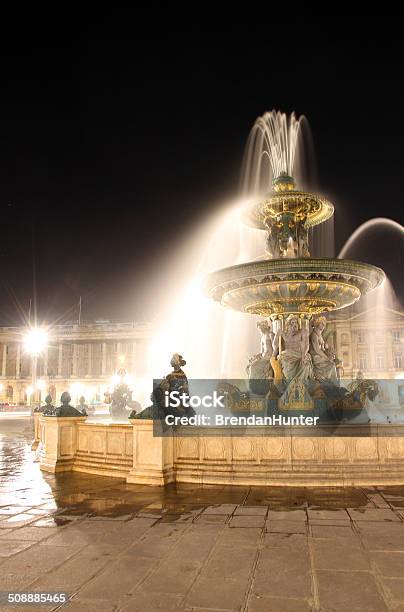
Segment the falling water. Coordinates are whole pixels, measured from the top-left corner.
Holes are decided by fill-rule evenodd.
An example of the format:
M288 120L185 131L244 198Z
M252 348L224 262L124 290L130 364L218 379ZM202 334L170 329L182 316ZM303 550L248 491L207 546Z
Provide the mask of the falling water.
M283 174L294 177L299 185L304 185L307 178L307 162L312 149L310 130L306 119L303 115L297 119L294 113L289 116L284 113L278 112L273 110L258 118L250 132L247 143L243 160L241 178L241 192L248 197L259 195L265 195L272 190L272 180Z
M394 336L394 330L401 326L402 308L387 274L384 283L373 291L365 295L354 305L347 310L349 321L357 327L358 323L362 323L362 327L369 342L363 350L372 364L379 372L380 379L378 381L380 392L369 412L369 417L373 420L383 422L388 421L393 422L402 417L396 401L397 395L397 389L394 382L390 380L392 367L395 367L396 377L401 377L394 363L397 353L404 357L404 347L402 338ZM370 258L372 263L383 266L387 272L386 268L389 264L385 257L390 255L390 265L396 267L399 263L398 259L404 255L404 230L402 226L393 220L384 218L376 218L366 222L356 229L339 253L339 258L352 256L365 261ZM354 364L354 368L358 368L358 364Z
M360 238L364 237L367 232L374 229L390 229L398 233L404 242L404 229L401 224L391 219L382 217L380 218L375 218L367 221L357 228L347 241L341 250L338 256L340 258L346 257L349 251L359 242Z
M194 271L181 288L168 284L166 291L161 291L168 297L167 304L162 306L150 357L150 371L152 376L159 377L167 372L170 356L175 352L181 353L187 361L187 375L193 378L244 377L248 357L259 351L259 335L256 327L257 317L225 309L204 296L202 289L202 281L208 273L224 267L265 257L265 238L263 232L246 226L239 221L243 203L238 203L209 219L204 228L197 230L187 243L182 252L187 261L194 261ZM304 187L307 175L308 159L312 150L309 127L305 118L273 111L257 119L249 135L244 156L241 179L241 190L244 200L255 198L260 194L267 194L272 188L272 179L283 173L293 176L299 187ZM327 237L320 240L316 255L325 255L325 244L330 245L330 232L334 225L329 225ZM202 241L204 245L201 253L200 245Z

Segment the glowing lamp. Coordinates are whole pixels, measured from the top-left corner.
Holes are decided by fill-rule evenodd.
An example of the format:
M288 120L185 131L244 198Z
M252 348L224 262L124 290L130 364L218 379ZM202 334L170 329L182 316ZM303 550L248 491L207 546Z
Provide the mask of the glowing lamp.
M34 356L36 356L43 352L46 347L48 343L48 334L46 330L42 328L31 328L26 334L24 338L24 345L25 351L29 353Z

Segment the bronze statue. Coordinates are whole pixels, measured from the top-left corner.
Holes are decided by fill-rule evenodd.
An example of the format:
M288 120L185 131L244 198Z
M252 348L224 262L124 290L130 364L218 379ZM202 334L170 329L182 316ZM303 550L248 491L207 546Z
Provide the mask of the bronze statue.
M52 396L49 393L45 398L45 406L43 407L39 406L34 409L34 412L41 412L45 414L51 414L55 409L55 407L52 402L53 400Z
M87 414L70 405L71 397L69 393L66 391L61 394L61 406L57 407L53 407L48 410L45 410L43 414L48 417L54 416L57 417L78 417L87 416Z
M128 418L129 414L128 408L132 408L131 416L136 414L136 409L139 405L138 403L132 401L132 392L125 381L126 371L124 368L120 368L117 372L117 376L119 377L119 381L111 393L105 393L106 402L110 404L110 414L113 420L120 420Z
M77 407L78 410L84 414L88 414L89 411L88 406L85 402L85 397L83 396L82 395L79 399L79 404Z
M188 380L186 375L182 368L186 363L181 354L174 353L170 361L173 371L163 378L159 384L154 389L151 395L152 405L143 410L140 414L131 414L128 418L153 419L164 419L165 416L173 414L176 416L193 416L195 412L192 407L188 406L183 402L177 407L166 406L166 392L170 393L175 391L180 394L184 394L185 398L189 397L189 389Z

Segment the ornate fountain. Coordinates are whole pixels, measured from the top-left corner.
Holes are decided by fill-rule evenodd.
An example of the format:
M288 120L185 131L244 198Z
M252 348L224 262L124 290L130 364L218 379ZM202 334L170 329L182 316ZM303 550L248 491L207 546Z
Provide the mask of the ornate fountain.
M268 317L273 321L282 320L292 313L303 319L310 319L312 315L343 308L354 303L363 295L380 285L384 278L384 272L375 266L355 261L330 258L310 258L308 239L308 229L325 221L333 215L334 207L327 199L295 189L294 179L284 173L274 179L272 192L263 200L249 206L243 216L244 223L267 232L266 247L268 259L244 263L213 272L207 279L206 288L209 296L226 307L246 313Z
M254 156L259 161L257 173L261 172L261 160L264 155L269 159L272 171L270 191L263 197L255 199L244 207L241 220L249 226L266 232L266 253L265 258L225 268L212 273L206 278L205 288L208 295L225 307L248 314L265 317L274 333L273 355L279 360L271 359L274 380L281 377L288 382L293 378L287 375L282 357L282 341L285 348L287 322L297 318L299 329L307 331L307 354L309 350L308 337L313 328L310 322L313 316L347 307L381 284L385 276L383 270L368 264L349 260L310 257L309 229L330 219L334 213L333 204L326 198L298 189L292 175L299 130L299 120L273 111L258 119L253 129L253 134L260 134L257 153L257 137L254 142ZM307 408L312 405L301 385L302 378L311 376L311 372L304 374L302 362L299 374L300 398L296 405ZM306 343L305 337L301 336L302 346ZM295 335L300 333L296 328Z

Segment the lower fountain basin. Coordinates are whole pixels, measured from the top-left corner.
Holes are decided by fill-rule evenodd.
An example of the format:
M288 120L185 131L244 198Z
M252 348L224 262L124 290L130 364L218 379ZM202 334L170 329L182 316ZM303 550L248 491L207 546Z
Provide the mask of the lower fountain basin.
M356 261L328 258L300 258L298 259L273 259L250 262L215 271L207 276L205 283L205 290L208 296L219 302L224 306L238 311L267 317L277 315L285 315L293 313L304 316L341 309L354 303L363 295L376 288L383 282L385 275L380 268Z

